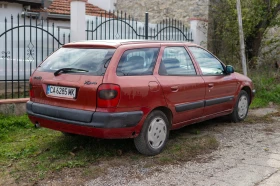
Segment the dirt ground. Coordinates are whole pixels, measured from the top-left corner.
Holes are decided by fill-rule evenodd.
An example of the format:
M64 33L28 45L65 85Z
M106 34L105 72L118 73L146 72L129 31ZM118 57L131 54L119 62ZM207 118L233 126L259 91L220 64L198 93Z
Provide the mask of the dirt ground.
M188 162L179 162L175 164L169 165L147 166L146 162L142 159L136 164L130 165L126 162L99 162L99 166L87 167L88 173L92 179L86 179L83 168L71 169L64 169L58 174L50 178L35 183L35 185L48 185L52 186L61 185L77 185L98 186L103 185L107 186L140 185L158 185L162 186L165 185L208 186L212 185L219 186L280 186L280 117L279 108L272 108L250 110L247 122L237 123L228 123L223 121L217 120L207 123L196 124L201 135L214 135L219 142L219 146L217 150L211 153L201 155ZM9 179L4 182L0 180L0 184L9 185ZM116 164L119 166L110 166Z

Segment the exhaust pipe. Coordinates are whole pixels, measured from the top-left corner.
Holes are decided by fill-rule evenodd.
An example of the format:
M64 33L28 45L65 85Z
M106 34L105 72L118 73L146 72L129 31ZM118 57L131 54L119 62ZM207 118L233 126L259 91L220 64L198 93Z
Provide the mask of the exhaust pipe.
M35 124L35 128L40 128L40 125L37 121Z

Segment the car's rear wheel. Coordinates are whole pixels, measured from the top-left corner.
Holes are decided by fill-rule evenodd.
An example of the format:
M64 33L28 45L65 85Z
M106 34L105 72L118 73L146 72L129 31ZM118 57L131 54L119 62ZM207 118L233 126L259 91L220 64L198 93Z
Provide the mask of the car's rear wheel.
M165 146L169 136L169 122L166 116L162 111L156 110L149 114L145 121L141 131L139 135L134 139L134 143L136 147L137 150L141 153L145 155L149 155L150 156L158 154L163 150Z
M234 122L238 122L243 121L246 117L248 112L250 99L249 96L246 91L242 90L241 90L239 94L238 99L236 103L233 111L230 115L231 120Z

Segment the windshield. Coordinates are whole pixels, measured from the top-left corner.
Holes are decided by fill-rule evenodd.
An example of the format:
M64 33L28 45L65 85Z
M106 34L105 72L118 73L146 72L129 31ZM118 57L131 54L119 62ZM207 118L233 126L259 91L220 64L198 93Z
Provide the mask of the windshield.
M115 51L115 49L97 49L65 48L61 48L50 56L39 66L38 70L41 71L50 72L54 72L60 69L66 68L85 69L85 71L82 71L78 73L80 74L84 74L100 76L104 74L111 58L113 55Z

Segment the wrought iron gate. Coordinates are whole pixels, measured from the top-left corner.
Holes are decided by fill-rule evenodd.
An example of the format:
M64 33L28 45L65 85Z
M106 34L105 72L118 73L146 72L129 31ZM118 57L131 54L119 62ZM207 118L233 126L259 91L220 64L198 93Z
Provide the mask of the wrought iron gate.
M127 14L122 12L109 12L109 14L102 14L101 17L96 17L92 20L87 20L87 28L86 30L87 40L120 39L140 39L161 40L184 41L192 41L192 34L189 29L185 26L180 21L173 19L167 19L163 20L158 24L149 24L148 13L145 14L145 22L139 22L130 16L127 16Z
M61 33L60 28L51 23L47 20L39 19L37 16L33 17L31 15L28 17L24 15L23 16L17 15L15 20L12 15L9 22L7 18L5 18L4 22L0 23L0 94L0 99L14 98L27 97L29 93L29 78L34 69L50 54L66 42L70 42L70 34L66 36L65 33Z

